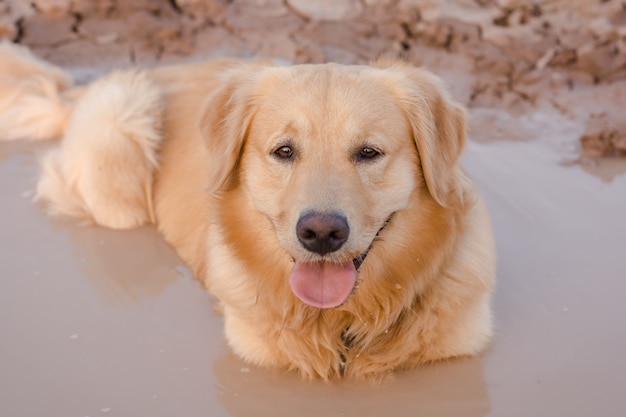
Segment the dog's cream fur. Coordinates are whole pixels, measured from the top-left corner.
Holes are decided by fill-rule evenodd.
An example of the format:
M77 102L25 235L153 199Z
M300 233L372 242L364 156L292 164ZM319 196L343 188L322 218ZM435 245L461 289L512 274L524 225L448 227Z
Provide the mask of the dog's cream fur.
M379 379L394 371L445 358L475 354L484 349L492 334L489 300L495 277L494 245L486 209L457 163L465 141L465 112L448 96L437 77L400 62L376 62L372 67L329 64L277 67L268 63L225 60L140 71L118 71L84 87L72 87L69 76L13 44L0 45L0 140L61 137L58 147L45 157L37 194L52 213L84 218L104 226L123 229L153 222L219 301L224 314L226 337L234 352L257 365L297 370L305 377L331 379L344 375L356 378ZM337 308L321 309L304 304L292 292L287 281L294 262L344 262L368 251L353 294ZM295 237L295 223L305 210L342 211L350 223L350 237L339 250L322 256L306 250ZM273 150L287 143L297 154L290 162L277 158ZM357 153L366 146L381 153L373 160L360 160Z

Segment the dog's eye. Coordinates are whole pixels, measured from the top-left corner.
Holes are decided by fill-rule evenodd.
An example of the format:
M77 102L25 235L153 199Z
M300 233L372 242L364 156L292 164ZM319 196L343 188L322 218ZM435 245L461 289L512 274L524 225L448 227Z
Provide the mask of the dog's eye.
M356 156L358 161L359 160L371 160L381 155L381 152L371 147L366 146L359 150L359 151Z
M294 154L293 148L285 145L286 146L281 146L274 151L274 154L278 157L282 159L289 159L293 158Z

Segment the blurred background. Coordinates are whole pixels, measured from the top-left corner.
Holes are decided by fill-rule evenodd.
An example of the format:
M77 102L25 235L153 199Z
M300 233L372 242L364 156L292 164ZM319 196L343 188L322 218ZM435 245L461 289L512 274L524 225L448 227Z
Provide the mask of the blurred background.
M220 56L269 57L284 63L316 63L330 61L345 63L366 63L380 56L400 56L416 64L426 66L445 78L459 100L472 107L505 109L516 115L538 108L574 119L582 124L574 139L586 157L611 156L626 153L626 128L621 116L626 93L626 2L618 0L316 0L0 0L0 37L27 45L42 57L62 66L73 68L78 79L115 67L134 65L145 66ZM496 128L477 131L475 136L480 139L528 139L527 133L501 126L508 123L483 112L473 125L487 121Z

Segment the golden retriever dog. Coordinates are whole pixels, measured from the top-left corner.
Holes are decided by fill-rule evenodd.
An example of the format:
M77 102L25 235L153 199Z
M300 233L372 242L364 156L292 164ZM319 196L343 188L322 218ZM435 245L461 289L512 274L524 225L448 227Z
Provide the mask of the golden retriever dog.
M224 60L151 69L117 71L86 86L74 87L68 73L43 62L21 47L7 43L0 46L0 139L59 139L58 145L44 157L36 197L51 213L78 217L106 227L125 229L153 223L215 297L224 316L226 338L234 353L258 366L295 370L306 378L379 380L399 370L442 359L477 354L486 347L492 335L491 295L495 277L495 250L487 210L458 163L465 141L466 111L452 100L436 76L402 62L379 61L370 66L318 65L276 66L271 63Z

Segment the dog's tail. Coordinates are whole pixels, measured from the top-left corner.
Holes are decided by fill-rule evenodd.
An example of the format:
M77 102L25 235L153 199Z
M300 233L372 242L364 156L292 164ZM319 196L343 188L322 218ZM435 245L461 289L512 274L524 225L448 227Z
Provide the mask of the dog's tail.
M21 46L5 41L0 41L0 141L17 140L21 139L40 140L60 138L66 127L76 94L72 88L72 79L68 73L35 57L29 50Z
M75 105L68 122L67 127L59 147L46 155L42 162L42 176L37 186L36 199L45 202L50 213L87 219L103 226L119 229L130 228L155 221L152 198L153 175L158 165L158 151L162 138L162 96L160 88L151 80L146 72L131 70L113 72L89 85Z
M73 87L70 76L63 71L37 58L25 48L8 43L0 43L0 140L61 138L60 143L42 158L42 174L37 186L35 200L43 202L50 214L77 217L108 227L120 229L129 228L155 221L152 197L153 176L158 166L158 152L162 139L163 102L161 89L146 72L134 70L117 71L84 87Z

